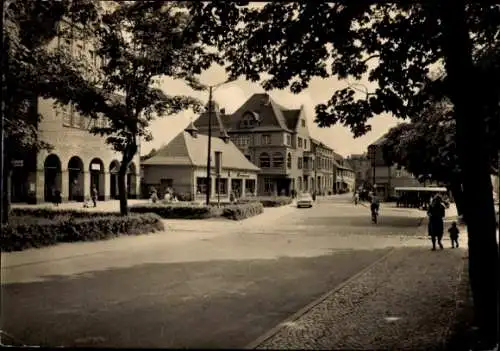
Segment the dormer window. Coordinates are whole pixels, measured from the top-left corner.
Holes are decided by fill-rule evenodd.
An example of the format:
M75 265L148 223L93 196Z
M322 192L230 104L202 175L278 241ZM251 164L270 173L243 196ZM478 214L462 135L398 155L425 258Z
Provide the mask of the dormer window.
M240 127L243 128L252 128L259 124L259 120L260 118L258 114L254 112L248 112L243 115L243 116L240 123Z

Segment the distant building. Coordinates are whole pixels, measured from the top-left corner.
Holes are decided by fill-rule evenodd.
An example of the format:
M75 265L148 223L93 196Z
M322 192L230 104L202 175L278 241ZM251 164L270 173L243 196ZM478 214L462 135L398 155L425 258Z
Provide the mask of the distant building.
M168 188L172 188L175 192L193 200L202 200L206 199L207 183L207 152L208 136L199 134L195 125L191 123L185 130L180 133L165 146L156 151L153 156L142 162L143 170L143 192L148 193L151 186L156 189L160 198L163 197ZM218 194L223 201L228 201L231 191L240 196L251 195L256 195L258 184L257 176L260 169L249 161L229 139L227 135L217 133L217 137L213 136L211 142L211 165L212 171L209 183L211 198L215 200ZM215 152L222 152L222 171L220 179L217 181L215 166Z
M395 187L417 187L423 185L412 174L408 172L402 167L395 165L389 166L385 160L383 154L382 145L385 140L385 135L368 146L368 153L371 164L372 174L372 182L375 181L376 193L379 196L385 199L391 198L395 196Z
M311 153L306 155L304 162L304 178L311 174L311 189L315 190L321 195L333 193L335 192L335 177L334 175L336 171L334 163L334 150L320 141L315 139L311 139L312 147Z
M348 160L345 160L344 157L339 154L334 152L333 154L334 162L334 193L352 192L355 187L355 174L353 169Z
M371 176L371 164L367 154L354 154L347 157L347 161L351 166L354 172L355 176L355 184L356 188L366 185L371 183L370 174Z

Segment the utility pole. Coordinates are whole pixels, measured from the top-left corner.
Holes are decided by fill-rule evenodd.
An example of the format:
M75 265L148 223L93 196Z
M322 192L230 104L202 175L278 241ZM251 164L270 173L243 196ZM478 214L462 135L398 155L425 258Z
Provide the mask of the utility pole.
M206 204L208 207L210 203L211 183L211 144L212 130L211 126L212 106L212 86L210 86L209 89L208 115L208 121L209 119L208 128L208 144L207 165L206 192Z

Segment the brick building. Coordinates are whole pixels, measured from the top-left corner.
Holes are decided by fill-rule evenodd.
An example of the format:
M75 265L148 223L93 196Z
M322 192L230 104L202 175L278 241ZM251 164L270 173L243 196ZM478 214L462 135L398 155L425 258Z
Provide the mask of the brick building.
M63 201L81 201L86 197L90 197L91 187L95 184L101 200L118 197L117 174L121 154L114 152L105 142L103 137L90 134L88 130L94 122L103 125L107 122L103 116L98 120L92 120L79 115L72 106L54 107L54 101L40 98L33 101L33 109L34 117L38 112L42 117L41 121L37 124L38 136L41 140L51 144L54 148L49 152L44 150L37 154L28 154L15 161L12 179L11 190L12 202L38 202L51 201L55 190L61 191ZM97 74L100 64L100 60L95 54L90 40L80 40L71 35L65 37L59 36L53 42L49 44L49 48L59 47L66 51L79 60L85 60L91 68L88 74ZM127 185L129 198L135 198L139 193L139 172L140 168L139 150L131 163L127 176ZM69 24L63 21L62 26Z
M143 171L143 181L145 190L154 187L161 198L169 188L173 189L176 193L192 200L204 200L206 196L207 184L206 178L207 174L207 150L208 136L199 134L195 126L192 122L185 130L180 133L165 146L158 150L153 156L142 163ZM258 185L257 178L259 168L249 161L230 140L228 136L223 134L218 137L212 137L211 144L211 168L213 173L209 182L211 198L215 200L219 195L223 202L229 200L229 195L232 191L238 196L254 196ZM221 152L221 160L222 170L220 178L217 180L215 172L215 152Z
M232 114L227 114L215 104L212 115L212 133L226 132L234 143L247 158L261 169L258 178L258 195L290 195L292 189L298 192L313 192L316 186L326 192L333 187L332 162L332 150L320 142L312 139L310 135L304 109L288 109L275 102L267 93L253 94L245 103ZM204 112L195 122L201 133L205 135L208 131L208 112ZM321 168L315 169L317 163Z

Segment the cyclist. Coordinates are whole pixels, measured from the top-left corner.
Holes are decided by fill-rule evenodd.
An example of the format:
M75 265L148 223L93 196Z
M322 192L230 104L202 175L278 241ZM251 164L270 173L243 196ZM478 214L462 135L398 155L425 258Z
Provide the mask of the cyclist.
M376 223L379 210L380 206L380 203L378 197L374 195L372 195L371 199L371 203L370 207L372 216L372 220L375 224Z

